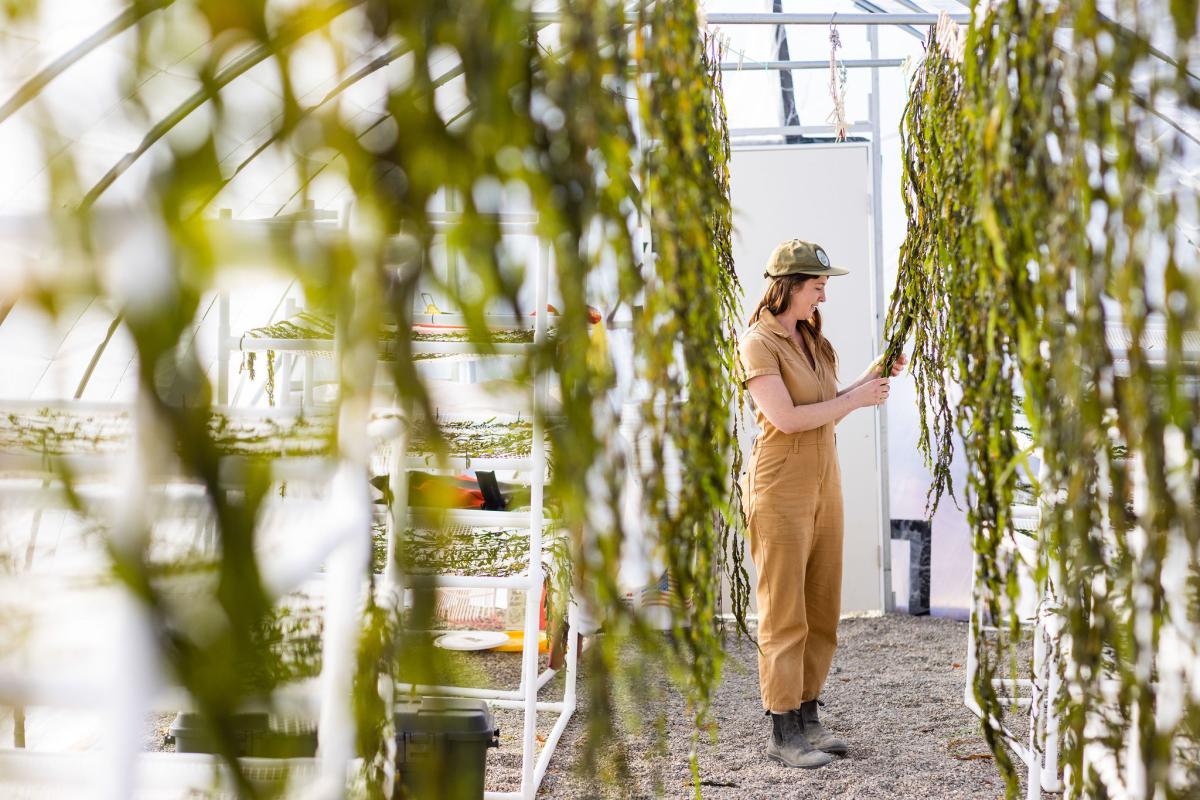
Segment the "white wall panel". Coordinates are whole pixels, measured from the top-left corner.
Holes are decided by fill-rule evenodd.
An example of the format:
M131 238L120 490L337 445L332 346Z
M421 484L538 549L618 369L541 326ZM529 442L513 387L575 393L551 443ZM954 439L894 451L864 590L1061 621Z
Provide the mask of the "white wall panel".
M765 290L764 267L771 250L784 239L799 238L819 243L829 254L833 263L851 270L849 275L829 279L826 303L821 307L825 332L839 355L839 386L854 380L874 357L872 268L870 257L869 158L866 144L843 144L735 148L731 166L735 265L744 289L743 320L747 320ZM880 544L883 525L874 409L859 409L837 426L839 459L842 471L846 529L844 557L843 612L882 610ZM753 418L747 405L747 421L753 430ZM752 437L745 438L747 459Z

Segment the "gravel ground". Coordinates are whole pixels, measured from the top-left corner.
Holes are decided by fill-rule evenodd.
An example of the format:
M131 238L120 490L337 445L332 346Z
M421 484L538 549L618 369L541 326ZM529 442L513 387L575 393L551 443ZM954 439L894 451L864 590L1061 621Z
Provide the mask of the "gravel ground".
M939 618L892 615L842 620L833 671L822 695L822 717L828 728L847 740L851 752L818 770L789 769L766 759L764 750L771 727L759 704L756 654L752 644L729 637L722 680L714 696L715 742L703 737L698 746L702 797L715 799L798 798L886 798L890 800L977 800L1003 797L1003 786L979 729L979 720L962 704L967 630L966 623ZM539 798L694 798L689 759L694 727L681 696L660 672L650 668L642 674L641 687L661 697L656 707L665 709L665 740L649 732L633 733L630 721L623 721L607 740L624 742L630 773L617 784L598 784L584 759L588 700L584 675L580 680L580 709L568 725L550 763ZM501 748L487 751L487 789L502 791L520 788L522 712L515 710L495 709L495 722L501 730ZM481 653L465 655L464 667L493 686L516 689L519 681L520 659L518 654ZM147 749L174 749L160 739L173 714L148 720ZM541 692L543 701L562 698L562 673ZM538 718L539 740L544 741L558 715L543 712ZM1021 719L1013 717L1009 724L1022 731Z
M850 754L819 770L789 769L766 759L764 751L770 728L758 701L756 656L752 644L730 640L721 684L715 696L716 742L702 740L697 750L704 798L872 798L941 800L1003 798L1003 786L979 730L979 721L962 703L967 624L940 618L891 615L883 617L843 619L833 671L822 694L824 722L849 742ZM693 729L679 694L670 690L663 676L646 676L667 694L667 754L655 756L649 736L630 739L630 778L617 789L596 786L581 770L585 716L580 713L567 728L542 787L541 796L557 798L647 797L693 797L688 757ZM516 789L497 759L489 762L489 788Z

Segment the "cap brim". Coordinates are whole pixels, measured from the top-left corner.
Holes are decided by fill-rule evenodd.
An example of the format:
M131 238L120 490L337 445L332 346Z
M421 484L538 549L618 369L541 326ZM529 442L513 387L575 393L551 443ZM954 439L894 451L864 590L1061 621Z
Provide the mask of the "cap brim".
M795 274L812 276L817 277L840 276L849 274L848 270L837 267L830 266L821 268L804 268L789 274Z
M764 278L779 278L791 275L803 275L815 277L839 276L849 274L849 270L831 266L829 267L807 267L795 269L787 272L774 275L768 271L764 272Z

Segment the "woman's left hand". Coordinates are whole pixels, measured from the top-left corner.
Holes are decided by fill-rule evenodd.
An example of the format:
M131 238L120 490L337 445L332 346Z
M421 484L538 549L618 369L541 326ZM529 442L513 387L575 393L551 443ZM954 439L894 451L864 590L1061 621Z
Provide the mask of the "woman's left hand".
M909 362L902 352L897 358L896 362L892 366L890 377L896 377L902 372L905 365ZM876 377L883 377L882 372L882 361L884 357L880 356L871 366L871 373Z

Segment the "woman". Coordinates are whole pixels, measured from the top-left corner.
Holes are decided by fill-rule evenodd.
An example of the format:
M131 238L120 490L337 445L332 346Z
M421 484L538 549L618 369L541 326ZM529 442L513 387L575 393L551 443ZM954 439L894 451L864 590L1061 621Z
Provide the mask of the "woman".
M758 572L759 664L761 699L773 727L767 757L793 767L820 767L846 751L846 743L827 732L818 721L817 702L836 648L842 576L843 510L834 425L856 408L881 405L888 398L889 384L877 360L853 383L839 391L835 384L837 356L822 332L818 305L824 301L827 278L848 273L832 265L822 247L794 239L779 245L771 254L765 277L771 280L739 345L744 380L753 402L759 428L743 489L752 556ZM898 374L906 360L901 356L891 375Z

